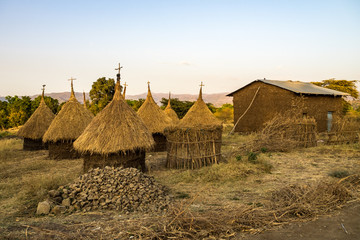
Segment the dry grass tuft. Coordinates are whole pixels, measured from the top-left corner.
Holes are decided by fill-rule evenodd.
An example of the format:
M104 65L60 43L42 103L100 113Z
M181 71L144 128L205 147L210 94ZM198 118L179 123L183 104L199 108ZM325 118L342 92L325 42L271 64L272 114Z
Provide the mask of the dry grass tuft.
M23 216L27 214L34 214L38 202L46 198L48 190L55 189L59 186L70 182L74 179L81 173L82 160L74 160L54 161L47 159L47 151L39 151L27 152L21 150L23 141L19 139L6 139L0 141L0 217L0 222L6 221L17 216Z
M352 198L348 186L349 182L341 181L343 182L320 182L303 186L295 185L297 186L285 187L272 193L264 204L259 204L259 206L249 206L243 205L233 208L224 207L211 209L207 211L192 211L191 207L197 198L185 200L173 206L167 213L159 216L136 216L126 219L116 219L112 218L105 222L101 221L93 221L89 223L63 226L56 229L48 227L44 224L41 226L27 226L29 236L36 236L40 239L45 239L55 235L60 236L64 239L92 239L107 236L103 239L126 239L130 238L139 239L201 239L205 238L214 239L235 237L238 232L260 232L267 228L278 225L298 220L312 219L319 214L326 213L340 207ZM359 176L355 177L359 182ZM314 201L311 205L307 203Z
M353 117L349 116L339 118L335 119L334 124L332 131L328 134L328 138L327 143L330 144L341 144L358 143L360 138L360 119L358 118Z

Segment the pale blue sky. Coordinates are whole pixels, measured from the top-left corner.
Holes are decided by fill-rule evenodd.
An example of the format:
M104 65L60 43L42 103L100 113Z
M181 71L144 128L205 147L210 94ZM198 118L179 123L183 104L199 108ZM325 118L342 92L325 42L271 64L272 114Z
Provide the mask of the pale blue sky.
M137 0L119 1L35 1L0 0L0 96L11 95L31 95L39 93L43 83L47 85L47 92L69 91L70 85L67 79L73 77L79 79L74 83L75 91L89 91L93 82L100 77L115 77L116 72L114 69L119 61L123 65L122 80L128 83L128 94L138 94L146 91L146 82L151 81L152 92L197 93L201 81L205 82L204 93L230 92L258 78L282 80L317 81L330 78L353 80L360 79L360 0L319 1L295 0L288 1L254 0L245 1L225 0L183 0L143 1Z

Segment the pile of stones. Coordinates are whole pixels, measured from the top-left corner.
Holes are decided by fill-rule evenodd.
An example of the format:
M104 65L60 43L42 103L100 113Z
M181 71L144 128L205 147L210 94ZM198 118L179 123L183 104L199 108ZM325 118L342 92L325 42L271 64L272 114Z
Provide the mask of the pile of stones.
M134 168L122 168L106 167L103 169L96 168L81 176L75 183L65 186L61 186L56 190L49 191L49 200L38 204L37 214L47 214L48 211L54 214L77 211L112 210L116 210L124 213L135 212L150 212L165 211L170 203L170 198L165 187L155 182L154 178L145 174ZM45 211L40 210L45 208Z

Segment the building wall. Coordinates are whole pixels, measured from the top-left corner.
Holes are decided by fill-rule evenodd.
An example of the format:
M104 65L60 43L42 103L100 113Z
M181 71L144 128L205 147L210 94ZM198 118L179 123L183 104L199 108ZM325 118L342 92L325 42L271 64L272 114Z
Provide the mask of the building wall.
M244 132L246 133L258 131L262 129L264 123L270 120L278 113L284 112L290 109L293 102L301 97L300 95L278 87L260 82L253 82L253 83L233 94L234 114L234 124L242 114L243 114L250 104L259 86L260 87L259 91L252 105L248 111L239 122L235 129L236 132ZM323 132L327 130L327 112L332 110L334 119L342 113L342 104L341 97L337 97L320 95L305 95L303 114L304 112L310 117L314 117L317 122L317 128L319 132Z

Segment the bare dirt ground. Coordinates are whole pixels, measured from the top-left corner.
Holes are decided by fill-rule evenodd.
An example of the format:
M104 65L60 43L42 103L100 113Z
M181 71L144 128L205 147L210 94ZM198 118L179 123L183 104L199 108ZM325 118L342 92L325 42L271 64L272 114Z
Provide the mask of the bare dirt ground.
M149 174L154 176L156 180L168 187L175 202L184 207L188 214L201 216L213 212L222 216L239 209L251 208L257 210L262 209L272 192L291 185L304 185L324 181L339 180L328 175L334 172L346 172L351 175L360 173L360 144L336 146L320 146L312 148L295 150L287 153L262 153L257 156L257 164L249 162L246 156L235 148L237 141L243 141L242 137L232 137L226 140L222 150L228 162L193 171L181 170L168 170L162 167L166 154L151 153L147 155L148 164L151 165ZM151 214L147 215L136 213L128 215L112 211L87 213L77 212L69 215L47 216L35 217L36 203L45 198L47 191L72 181L81 174L82 160L66 160L56 161L47 159L47 151L25 152L21 150L21 140L17 139L0 140L0 238L5 239L130 239L139 237L134 233L158 231L156 223L163 220L165 216ZM355 189L349 202L344 208L339 204L338 210L331 209L322 215L296 219L287 222L244 228L238 228L236 233L222 234L223 238L252 239L360 239L360 214L359 191ZM213 239L206 229L200 230L205 232L200 238ZM233 224L224 221L224 226ZM226 144L229 140L233 144Z
M313 240L325 239L330 240L356 240L360 239L360 204L350 204L350 205L339 211L333 213L329 216L322 216L318 219L313 221L307 222L294 223L281 226L281 227L272 229L256 235L243 235L239 236L239 239L257 240L296 240L300 239Z

